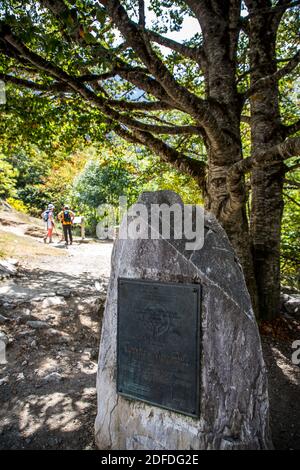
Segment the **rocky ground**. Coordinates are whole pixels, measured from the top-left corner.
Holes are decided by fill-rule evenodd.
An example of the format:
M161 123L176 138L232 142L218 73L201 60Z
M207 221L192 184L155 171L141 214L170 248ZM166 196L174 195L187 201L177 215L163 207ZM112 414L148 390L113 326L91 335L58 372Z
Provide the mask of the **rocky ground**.
M299 398L300 388L300 365L292 365L291 356L294 351L291 347L292 342L279 341L269 336L263 336L262 341L264 356L268 371L270 406L270 419L273 442L275 449L291 450L300 450L300 402Z
M0 277L4 278L0 283L0 338L7 343L6 354L7 364L0 365L0 449L94 449L93 424L96 412L96 393L95 384L101 323L110 268L111 243L92 242L88 243L76 243L67 250L63 245L56 243L51 249L40 242L32 240L33 248L32 256L11 262L0 264ZM12 224L4 228L11 232Z
M86 243L76 243L67 250L62 244L57 243L52 247L46 246L39 240L42 232L38 223L32 230L32 221L24 220L21 225L10 215L10 223L0 213L0 235L5 242L0 247L16 257L16 261L0 264L0 334L0 340L7 343L7 364L0 365L0 449L94 449L94 422L96 411L96 396L95 383L101 323L110 268L111 243L90 242ZM300 367L291 363L293 339L300 339L300 321L298 313L294 308L295 315L286 314L274 325L261 325L263 350L269 377L269 389L271 409L271 424L274 444L277 449L300 449Z

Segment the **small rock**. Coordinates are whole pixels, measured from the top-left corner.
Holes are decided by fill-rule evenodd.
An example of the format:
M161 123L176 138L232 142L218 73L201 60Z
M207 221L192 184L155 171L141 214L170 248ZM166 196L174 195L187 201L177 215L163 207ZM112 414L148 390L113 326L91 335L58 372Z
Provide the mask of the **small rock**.
M16 266L20 263L19 262L17 259L10 258L7 260L11 265Z
M284 306L288 313L294 315L300 315L300 296L291 296L284 304Z
M22 337L33 334L33 332L29 330L25 330L18 333L19 338L20 337Z
M0 323L4 323L10 320L6 317L0 314Z
M17 273L17 269L15 265L16 263L11 262L16 260L1 260L0 263L0 271L1 275L3 278L12 276L16 274Z
M65 301L63 297L56 296L54 297L49 297L43 300L42 304L42 308L47 308L55 306L64 305L65 305Z
M280 298L281 302L281 309L287 313L291 315L300 315L300 296L299 294L291 293L282 293Z
M45 331L45 335L50 336L60 335L61 333L60 331L53 328L50 328Z
M48 315L46 319L47 319L47 321L55 320L56 318L56 316L54 315Z
M21 381L25 379L24 373L22 372L18 374L17 375L16 380L19 381Z
M2 305L4 308L8 310L9 309L14 309L16 306L16 304L12 302L4 302Z
M60 374L56 372L52 372L43 378L44 381L47 382L58 382L62 380L63 380L63 378Z
M62 296L63 298L67 298L71 297L72 291L69 289L65 289L61 290L57 290L56 293L57 296Z
M49 337L53 337L55 341L55 342L62 343L67 343L71 342L71 338L70 335L64 332L51 328L49 329L45 330L45 335Z
M6 376L1 379L0 380L0 386L9 382L9 378L10 377Z
M26 324L32 328L37 329L49 328L49 324L43 321L27 321Z
M36 296L32 298L31 300L32 304L34 302L41 302L45 300L44 297L40 296Z
M33 348L37 346L37 341L35 340L33 340L30 344L31 347Z
M44 299L44 298L55 297L55 293L51 292L43 292L45 293L41 293L40 296L41 297Z
M95 281L95 288L97 291L101 291L102 289L102 287L99 281Z

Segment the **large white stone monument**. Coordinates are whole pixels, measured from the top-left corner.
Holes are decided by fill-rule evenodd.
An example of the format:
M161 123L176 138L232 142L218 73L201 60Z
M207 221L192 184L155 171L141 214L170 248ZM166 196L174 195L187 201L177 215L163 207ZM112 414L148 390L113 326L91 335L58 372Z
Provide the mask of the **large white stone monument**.
M202 249L186 250L186 240L173 239L135 240L119 239L115 242L112 258L112 270L103 322L97 383L98 411L95 426L97 446L102 449L192 450L205 449L261 449L272 448L268 420L269 407L266 371L263 359L259 334L241 267L224 231L212 215L206 213L204 223L204 245ZM140 201L148 207L152 204L183 205L178 195L168 191L141 194ZM191 301L193 285L198 301ZM124 217L120 231L131 219ZM124 291L120 290L121 280L125 281ZM168 294L160 298L160 291ZM158 295L152 295L157 286ZM126 292L129 284L128 299Z

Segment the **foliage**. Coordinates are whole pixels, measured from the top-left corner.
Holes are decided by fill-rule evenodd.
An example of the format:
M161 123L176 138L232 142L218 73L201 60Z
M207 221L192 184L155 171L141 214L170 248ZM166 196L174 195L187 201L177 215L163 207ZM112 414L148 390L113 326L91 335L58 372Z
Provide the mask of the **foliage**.
M112 159L111 151L105 151L103 156L89 160L86 164L83 170L74 181L73 188L73 193L75 206L79 209L81 214L85 216L88 226L94 233L99 216L97 209L101 204L109 204L117 208L119 203L119 196L126 196L130 205L136 199L139 189L136 181L135 168L119 156Z
M29 206L22 201L23 200L16 199L12 197L8 197L7 200L8 204L16 210L23 213L28 214L29 210Z
M108 203L117 207L119 201L119 197L123 195L132 197L135 192L136 187L134 183L134 176L125 163L119 160L112 161L102 160L91 160L86 165L84 170L79 177L75 180L74 189L76 196L78 202L90 207L96 208L101 204Z
M0 108L0 150L5 156L0 162L0 190L6 197L13 193L34 211L40 210L50 201L59 206L67 201L80 212L95 215L96 207L105 201L116 205L120 194L128 196L133 202L141 190L172 189L181 194L185 202L202 202L201 187L210 200L215 215L237 211L244 205L244 177L240 176L240 184L230 184L227 158L236 161L229 148L242 138L242 148L238 156L249 157L256 152L252 141L254 124L260 119L267 121L270 104L265 101L265 116L256 116L249 125L252 109L250 101L266 99L267 88L278 87L279 108L272 128L260 140L265 148L284 142L286 137L298 135L286 128L299 120L299 87L298 70L293 61L298 47L299 13L293 2L189 2L181 0L150 0L146 2L147 30L141 32L142 24L138 0L123 0L125 29L117 16L121 8L108 8L113 2L96 2L92 0L20 2L16 0L2 0L0 23L0 75L6 76L7 103ZM289 70L277 80L273 79L256 92L247 94L255 76L250 62L262 52L251 50L251 42L258 38L250 35L260 7L256 4L268 6L264 19L273 18L269 23L276 24L277 6L282 10L273 55L263 54L266 64L258 63L257 70L266 66L266 75L287 66ZM298 199L294 188L286 185L282 245L282 264L284 276L297 275L296 239L299 233ZM170 35L182 33L185 20L196 20L199 3L206 14L199 13L201 28L184 40L170 41ZM238 123L242 112L247 121L234 130L230 120L236 113ZM223 175L212 185L213 171L223 165ZM23 48L16 47L4 36L7 29ZM227 69L213 69L218 60L223 68L228 56ZM127 139L129 144L121 143L116 134ZM232 95L225 92L237 83ZM237 48L231 47L235 37L238 41ZM248 219L251 226L251 208L249 204ZM229 106L237 102L237 112ZM214 32L215 36L212 45L209 38ZM280 215L274 226L280 227ZM251 180L246 175L245 182L251 185ZM218 37L218 31L223 31L222 40ZM230 16L236 8L238 16ZM206 24L211 16L216 20Z
M297 289L300 290L300 254L299 250L300 230L300 197L299 190L295 189L290 189L285 191L285 205L282 223L281 261L282 283ZM300 172L298 172L298 182L297 177L295 174L293 181L300 186Z
M15 195L15 186L17 174L17 172L10 163L6 160L4 155L0 153L0 197L4 198Z

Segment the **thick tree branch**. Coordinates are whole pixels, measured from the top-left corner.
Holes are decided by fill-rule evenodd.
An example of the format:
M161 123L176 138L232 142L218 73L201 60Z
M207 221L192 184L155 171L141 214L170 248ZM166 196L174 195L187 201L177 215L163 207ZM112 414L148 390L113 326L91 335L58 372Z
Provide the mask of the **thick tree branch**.
M244 96L245 100L257 92L277 82L282 78L293 71L298 65L300 61L300 51L298 51L293 58L289 61L287 65L278 70L273 74L269 75L258 80L245 92Z
M99 79L104 80L118 75L151 94L158 99L171 103L171 99L166 93L159 82L152 77L149 77L147 68L131 66L119 58L115 55L120 52L118 48L113 52L105 48L99 43L91 45L86 43L84 35L77 33L82 30L82 26L80 22L78 13L75 8L69 9L62 0L41 0L41 3L52 12L54 16L58 19L65 29L69 29L66 23L67 18L72 18L72 21L76 27L75 29L75 33L70 36L72 40L82 45L83 44L90 48L95 59L100 58L108 60L112 63L112 71L102 74ZM125 42L126 46L128 47L126 40ZM172 103L174 108L176 106Z
M253 67L255 68L250 68L239 75L238 74L237 80L237 84L241 82L244 78L253 72L255 72L257 69L257 67ZM287 58L276 59L276 64L290 62L293 58L294 57L291 57Z
M292 180L288 179L284 179L284 183L288 185L290 189L293 189L300 188L300 182L299 182Z
M244 204L246 198L246 194L243 181L244 174L251 171L254 165L269 166L283 161L284 160L294 156L300 155L300 137L298 138L290 138L279 144L274 146L267 150L259 153L257 155L241 160L233 165L229 170L227 176L227 188L229 196L224 201L221 209L223 220L229 220L230 216Z
M118 75L138 87L144 90L159 100L164 102L172 108L176 108L184 111L184 109L169 96L159 82L152 77L149 76L147 68L137 67L130 66L115 55L116 51L112 52L105 48L100 44L92 45L86 44L92 48L94 57L109 59L113 65L112 71L102 74L99 79L104 80ZM76 25L76 32L80 31L82 27L79 20L79 15L73 7L70 11L62 0L41 0L41 2L45 7L49 9L65 28L68 29L68 25L66 23L66 18L72 18L72 22ZM71 35L71 39L81 44L85 44L85 36L78 33ZM185 49L194 50L194 48L189 48L178 43L179 48L181 46ZM140 26L131 23L138 29ZM129 46L128 41L125 41L126 46Z
M68 39L69 37L76 41L81 41L83 34L83 28L78 19L77 13L75 9L71 9L65 4L63 0L39 0L40 4L52 12L52 13L56 19L63 27L62 32L64 36ZM68 22L69 28L66 27L66 22Z
M226 144L225 139L219 128L218 123L211 111L209 103L193 94L177 82L167 68L145 41L141 33L128 17L127 13L118 0L100 0L105 7L108 13L128 43L133 49L145 65L149 71L162 86L172 101L176 103L192 115L205 130L213 147L221 151L222 145Z
M167 38L156 32L151 31L147 29L146 32L147 35L150 40L165 47L169 48L183 56L188 58L198 63L201 68L205 71L207 65L205 55L203 49L200 47L190 47L184 44L178 43L177 41Z
M55 89L57 91L60 89L66 89L65 85L59 84L55 84L55 86L51 86L43 84L37 83L33 81L20 78L7 74L0 73L0 79L6 82L12 83L13 84L31 89L33 89L37 91L46 91Z
M254 156L241 160L233 165L230 170L230 174L234 178L238 176L246 173L251 170L253 166L258 164L264 166L268 166L277 162L281 162L294 156L300 155L300 136L295 138L290 138L281 143L276 145L265 151L261 151Z
M135 66L131 66L119 58L115 55L120 52L119 47L114 51L105 48L100 44L87 44L84 35L79 33L83 27L79 20L79 15L75 8L70 9L62 0L40 0L43 5L50 10L63 26L64 30L68 30L67 19L72 19L73 27L73 33L69 35L72 40L82 45L83 44L88 47L90 47L95 60L100 58L108 60L112 63L112 70L99 76L99 79L104 80L118 75L151 94L158 99L169 103L176 107L171 101L172 101L160 84L154 79L148 75L148 70L145 68ZM126 46L128 47L126 40L125 42ZM121 50L124 46L123 43Z
M283 0L278 0L277 4L273 7L272 12L272 27L273 31L277 31L281 20L286 11L291 8L298 6L300 3L299 1Z
M198 178L199 183L203 179L202 170L202 166L199 162L181 154L164 142L153 136L152 132L154 133L173 134L200 133L200 130L194 126L165 126L148 124L138 121L127 115L119 113L110 106L109 101L102 97L95 94L75 77L70 76L63 70L29 50L20 40L13 35L9 28L2 28L1 34L4 39L23 57L35 66L39 70L44 71L64 85L68 86L83 97L87 101L98 107L119 130L119 132L125 132L123 125L127 126L131 129L130 134L136 140L145 145L159 155L163 160L173 164L177 168L190 174ZM122 124L115 124L117 122Z
M99 79L104 80L114 77L117 75L149 93L159 100L168 103L174 108L180 109L169 97L159 82L152 77L150 77L146 68L136 66L132 67L115 55L120 52L118 48L112 52L104 47L100 44L92 45L86 43L84 35L80 35L76 34L71 36L72 40L82 45L83 44L91 48L94 59L101 58L110 61L113 66L112 70L99 76ZM64 12L60 20L64 27L67 28L66 19L70 17L71 11L61 0L42 0L42 2L56 17L61 15L58 13L63 10ZM77 31L80 31L82 27L78 19L78 13L72 8L72 21L75 22ZM125 40L126 48L128 45ZM125 47L123 43L122 48Z
M283 126L284 130L284 133L286 137L290 136L294 134L299 131L300 131L300 118L299 120L292 124L287 126Z
M295 204L300 207L300 203L293 198L288 194L285 192L283 192L284 196L288 198L290 200Z
M49 92L69 92L73 90L66 84L59 82L55 82L52 84L45 84L39 83L29 80L24 79L7 74L0 73L0 79L13 84L38 91ZM133 102L122 100L118 100L108 99L107 104L114 108L125 111L133 111L137 110L146 111L152 111L169 110L174 108L170 105L161 101L145 102L147 101L139 102ZM72 77L81 82L85 82L85 79L89 80L91 77L82 76L80 77Z
M148 132L159 135L159 134L174 135L191 134L196 134L201 135L200 127L194 126L173 126L163 125L147 124L137 120L127 117L129 116L120 115L120 120L126 124L132 129Z
M145 15L145 4L144 0L138 0L139 8L139 26L145 29L145 24L146 20Z
M243 122L247 124L251 125L251 116L243 115L241 115L241 122Z
M157 155L161 157L162 161L170 164L178 170L189 174L196 179L201 187L204 186L206 167L204 162L191 158L171 147L164 142L158 139L149 133L132 130L131 131L125 127L114 123L111 121L112 128L119 136L132 143L144 145L151 150Z
M263 8L257 5L255 9L251 9L249 14L245 17L243 19L245 22L253 17L264 14L272 14L285 12L287 9L295 7L299 5L300 4L300 0L290 1L283 0L282 2L278 1L277 5L273 6L270 6ZM249 9L249 2L246 2L248 7Z
M132 118L129 115L121 114L112 108L109 101L101 96L97 95L83 84L77 77L73 77L69 75L63 70L31 51L13 35L9 28L6 28L3 33L3 38L13 47L17 50L19 54L36 66L38 70L42 70L54 78L58 80L64 85L75 91L88 101L99 108L106 115L114 120L122 122L126 125L134 129L162 134L175 133L173 127L163 126L157 126L143 123ZM177 134L192 132L190 126L177 126ZM117 104L120 106L122 102L121 101Z
M278 155L280 156L282 160L285 160L291 157L300 155L300 137L295 137L293 138L289 138L287 139L283 142L273 147L266 152L266 153L268 160L271 159L278 159Z
M138 102L133 102L118 100L109 99L108 102L112 107L119 109L131 111L129 110L136 111L134 110L146 111L153 111L170 110L174 108L170 105L166 103L159 101L148 102L144 101Z
M146 132L136 131L135 130L134 134L139 140L156 154L161 157L164 162L170 163L177 169L182 172L189 174L195 178L196 178L200 186L203 187L205 178L205 173L206 167L205 163L195 159L193 159L179 152L162 141L157 139L152 135Z

